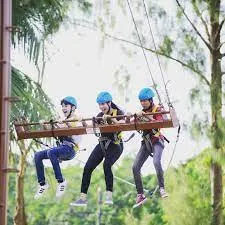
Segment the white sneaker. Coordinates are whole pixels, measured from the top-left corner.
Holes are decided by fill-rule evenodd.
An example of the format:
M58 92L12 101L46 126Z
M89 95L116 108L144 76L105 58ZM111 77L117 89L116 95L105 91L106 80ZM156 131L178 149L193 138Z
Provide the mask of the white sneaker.
M165 190L165 189L161 187L159 190L161 198L167 198L168 196L168 195Z
M56 197L60 197L65 194L65 190L67 186L67 182L65 179L62 183L58 183L57 189L56 192Z
M108 191L106 193L105 200L105 204L112 205L113 205L113 201L112 192Z
M44 193L46 192L49 187L49 186L46 182L46 184L42 186L40 184L37 191L34 197L34 199L38 199L42 197L43 197Z

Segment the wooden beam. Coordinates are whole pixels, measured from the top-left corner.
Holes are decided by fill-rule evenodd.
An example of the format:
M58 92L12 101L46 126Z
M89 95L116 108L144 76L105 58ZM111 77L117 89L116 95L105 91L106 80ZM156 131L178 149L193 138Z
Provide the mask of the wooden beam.
M18 140L25 139L36 138L51 137L79 135L89 134L93 134L94 132L101 133L109 133L122 131L141 130L149 130L155 128L167 128L174 127L173 125L173 121L171 120L167 120L165 121L157 121L145 122L141 122L133 123L135 122L121 124L103 125L99 125L94 128L92 128L94 127L89 125L85 127L80 126L72 128L54 128L52 131L51 129L45 130L37 130L33 131L22 129L17 125L16 129L17 133L17 136Z

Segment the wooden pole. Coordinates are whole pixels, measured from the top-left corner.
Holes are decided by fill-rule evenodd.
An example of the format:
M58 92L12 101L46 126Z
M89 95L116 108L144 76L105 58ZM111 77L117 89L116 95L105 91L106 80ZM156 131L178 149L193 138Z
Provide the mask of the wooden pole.
M0 177L0 221L1 225L7 225L7 168L8 160L9 138L9 102L10 98L9 98L11 74L10 57L10 47L11 11L12 6L11 5L11 0L0 0L0 118Z

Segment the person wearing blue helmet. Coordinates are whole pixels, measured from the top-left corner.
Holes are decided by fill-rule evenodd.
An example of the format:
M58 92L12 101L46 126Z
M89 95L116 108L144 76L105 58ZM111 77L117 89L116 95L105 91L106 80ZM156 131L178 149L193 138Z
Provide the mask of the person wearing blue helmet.
M164 136L161 134L160 129L152 129L150 130L144 130L142 134L143 139L141 143L141 147L137 155L132 167L134 179L137 191L137 195L135 207L139 206L146 202L147 199L144 193L141 175L141 169L143 165L150 155L153 157L153 163L156 171L158 182L160 195L163 198L169 197L168 196L165 190L164 183L163 168L162 170L161 160L162 154L164 147ZM153 98L155 95L151 88L144 88L140 90L138 96L139 100L142 107L143 108L141 112L137 113L138 119L144 121L147 119L147 121L152 120L162 120L162 114L158 114L153 116L152 115L146 116L141 116L146 113L154 112L158 112L162 111L163 107L154 104Z
M56 197L61 197L65 192L67 185L67 181L63 178L59 162L66 160L71 160L75 155L79 147L79 143L82 136L77 135L73 135L69 137L65 136L61 137L58 137L57 146L52 148L36 152L34 156L34 161L35 163L38 182L39 184L38 189L34 197L35 199L39 199L45 194L49 187L49 185L46 181L44 171L43 159L50 159L55 175L55 177L58 183L56 193ZM62 111L65 118L61 119L58 119L58 123L54 124L54 126L59 128L68 127L73 127L77 126L76 122L62 122L68 120L81 120L75 112L77 106L77 102L75 98L71 96L67 96L61 100ZM43 124L43 121L40 121L40 124L44 126L45 130L50 128Z
M87 194L90 183L92 173L97 166L104 160L103 166L104 170L106 187L106 193L105 204L113 204L112 194L113 192L113 178L112 167L114 163L118 160L122 153L123 149L123 145L121 137L121 132L116 133L104 133L100 134L98 141L99 141L90 155L85 165L83 173L80 198L69 205L76 206L87 206ZM111 116L124 115L123 111L119 109L119 107L112 102L112 95L108 92L104 91L99 93L96 100L98 104L101 111L97 116L98 120L94 121L98 124L106 124L124 123L124 118L110 118Z

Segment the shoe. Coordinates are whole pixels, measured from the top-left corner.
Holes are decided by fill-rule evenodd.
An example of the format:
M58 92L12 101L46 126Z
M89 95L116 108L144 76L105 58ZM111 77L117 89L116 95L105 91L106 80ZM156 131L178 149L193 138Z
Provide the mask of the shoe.
M113 205L112 191L111 193L111 191L107 191L106 193L105 204L112 205Z
M42 186L40 184L37 191L34 197L34 199L38 199L42 197L43 197L44 193L48 190L49 186L46 182L46 184Z
M162 186L159 190L161 198L167 198L168 196L168 195L163 187Z
M77 207L82 206L87 206L87 199L83 199L79 198L79 199L75 201L70 203L71 206L79 206Z
M62 183L58 183L57 189L56 192L56 197L60 197L64 195L65 193L65 191L67 186L67 182L65 179Z
M134 208L138 207L145 203L147 200L147 196L146 198L144 194L138 194L136 200L136 204L132 207Z

